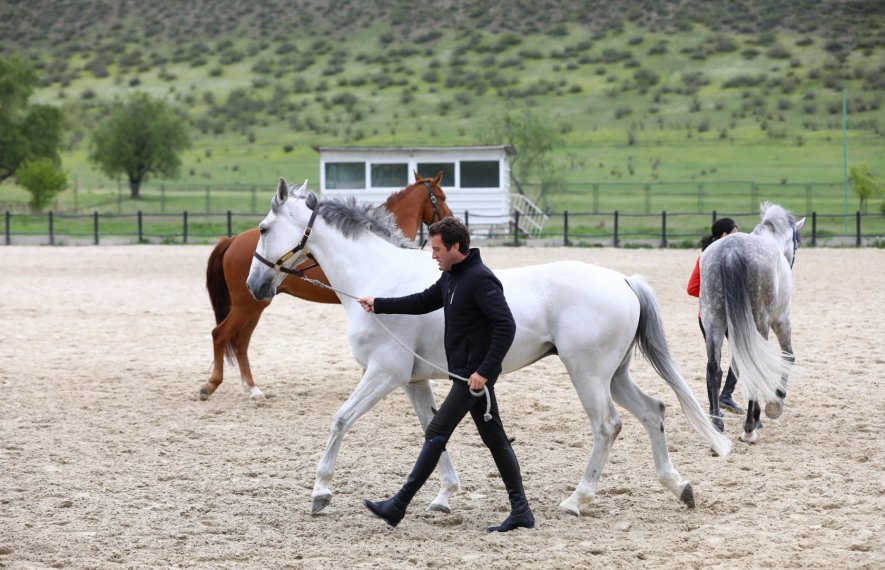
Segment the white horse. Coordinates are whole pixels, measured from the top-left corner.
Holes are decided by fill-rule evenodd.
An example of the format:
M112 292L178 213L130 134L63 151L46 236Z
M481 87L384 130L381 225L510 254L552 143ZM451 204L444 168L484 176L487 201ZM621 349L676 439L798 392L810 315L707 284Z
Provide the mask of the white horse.
M790 308L793 283L791 270L798 245L798 233L804 225L805 217L798 221L781 206L766 202L761 205L761 221L750 234L735 233L710 245L701 256L701 289L700 293L701 319L706 335L706 347L708 359L706 376L711 418L718 429L723 429L718 396L722 373L720 363L723 338L728 330L734 372L744 384L744 392L748 400L747 413L741 440L753 444L759 439L756 428L760 413L759 400L766 402L765 413L772 420L782 415L788 375L794 359L791 342ZM767 343L770 328L775 331L781 350L780 354Z
M691 485L672 466L664 433L664 405L635 386L628 368L636 344L675 393L692 427L721 455L729 453L732 443L712 426L669 354L656 300L650 287L639 276L627 277L612 270L576 261L497 271L517 326L516 337L502 365L506 374L556 353L565 365L592 426L593 446L581 483L559 508L577 516L582 506L593 498L600 474L622 425L612 399L639 419L651 441L657 477L664 486L692 508L695 501ZM323 265L347 312L347 334L356 360L366 371L331 423L328 444L320 461L312 497L314 514L331 501L330 485L341 440L356 420L397 387L404 387L425 429L433 415L434 399L427 378L445 378L444 330L443 311L417 316L367 314L351 296L367 295L398 296L422 290L438 279L438 266L426 252L405 248L397 230L371 208L357 206L355 201L321 200L304 188L289 188L281 178L270 212L259 225L260 238L246 285L257 299L272 297L284 275L278 267L292 267L310 254ZM459 490L459 480L447 453L440 460L442 487L429 509L449 512L448 498ZM381 323L397 335L399 342L384 330Z

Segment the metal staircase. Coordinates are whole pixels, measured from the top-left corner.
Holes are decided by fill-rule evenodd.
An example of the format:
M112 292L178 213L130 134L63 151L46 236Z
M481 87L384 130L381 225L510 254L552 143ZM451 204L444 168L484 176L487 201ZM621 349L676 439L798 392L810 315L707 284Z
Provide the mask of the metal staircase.
M524 195L517 193L511 193L510 197L511 213L514 214L511 226L516 223L517 218L516 213L518 213L518 230L524 237L535 238L539 237L549 217Z

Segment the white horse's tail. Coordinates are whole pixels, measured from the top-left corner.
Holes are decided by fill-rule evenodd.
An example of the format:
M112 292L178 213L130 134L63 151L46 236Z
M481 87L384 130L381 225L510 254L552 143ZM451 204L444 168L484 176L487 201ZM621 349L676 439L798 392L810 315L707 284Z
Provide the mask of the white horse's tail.
M667 383L675 393L691 427L707 440L719 456L725 456L731 451L732 445L731 441L716 429L678 369L670 353L665 336L659 307L653 290L641 276L636 275L626 278L627 283L636 295L640 303L640 315L636 339L640 350L656 371Z
M725 295L725 308L731 353L737 376L743 383L749 399L765 401L776 401L781 399L775 392L781 388L781 376L789 373L791 366L785 355L771 346L765 338L758 331L753 314L747 283L748 276L750 271L745 258L737 252L729 251L719 269Z

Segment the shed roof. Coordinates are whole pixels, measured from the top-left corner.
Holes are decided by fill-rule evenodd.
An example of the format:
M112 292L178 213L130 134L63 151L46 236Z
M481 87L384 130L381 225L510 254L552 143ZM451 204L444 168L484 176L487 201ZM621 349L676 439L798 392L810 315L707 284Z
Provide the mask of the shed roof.
M444 146L311 146L316 152L333 151L380 151L387 152L442 151L463 150L467 151L478 150L504 150L507 155L513 155L517 153L512 145L507 144L505 145L466 145Z

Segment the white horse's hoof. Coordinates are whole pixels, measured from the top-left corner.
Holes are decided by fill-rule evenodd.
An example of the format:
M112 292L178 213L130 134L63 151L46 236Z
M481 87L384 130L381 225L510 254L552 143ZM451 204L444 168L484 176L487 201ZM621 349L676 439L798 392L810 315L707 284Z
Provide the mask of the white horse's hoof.
M580 509L574 504L567 500L559 505L558 510L563 513L577 517L581 516Z
M686 483L679 497L682 502L687 505L689 509L694 509L696 505L692 487L690 483Z
M752 430L754 431L750 433L744 432L740 435L740 440L746 443L751 444L755 444L758 440L758 435L757 430Z
M431 503L428 508L428 511L433 512L440 512L448 514L451 513L451 508L447 505L436 503Z
M771 419L775 419L779 418L782 414L784 409L784 405L782 400L775 400L777 401L767 402L765 406L765 413L767 417Z
M329 494L321 495L313 497L311 514L315 515L321 511L330 504L332 497L331 493Z
M249 399L253 401L266 401L266 396L261 389L257 387L250 388L248 395Z

